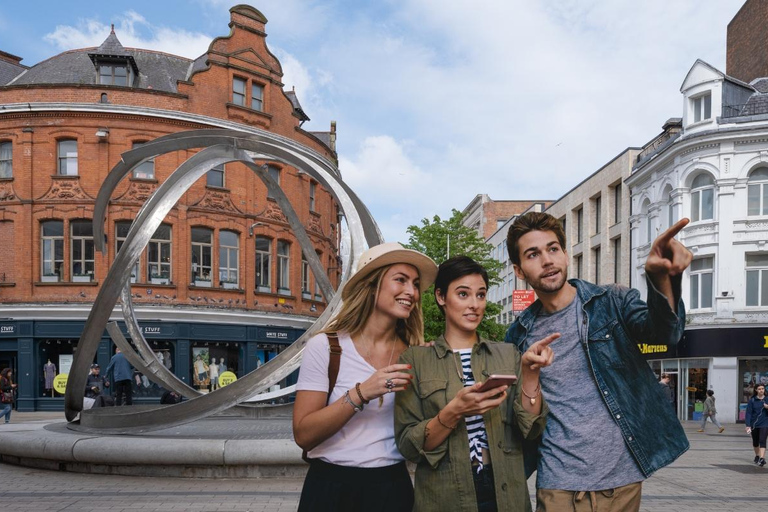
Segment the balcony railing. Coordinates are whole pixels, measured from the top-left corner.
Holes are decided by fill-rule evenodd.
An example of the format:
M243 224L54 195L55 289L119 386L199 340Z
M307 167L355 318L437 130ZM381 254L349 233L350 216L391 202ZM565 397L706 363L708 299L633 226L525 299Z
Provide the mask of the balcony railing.
M768 102L755 102L743 104L724 105L722 109L722 118L729 118L747 116L751 116L763 114L768 114Z

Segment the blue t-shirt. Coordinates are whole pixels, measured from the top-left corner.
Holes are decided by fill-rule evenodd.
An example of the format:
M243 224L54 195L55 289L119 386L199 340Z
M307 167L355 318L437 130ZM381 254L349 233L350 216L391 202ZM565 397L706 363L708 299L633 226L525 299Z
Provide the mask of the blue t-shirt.
M550 410L540 452L541 456L538 468L537 488L576 491L596 491L614 488L644 480L644 476L632 456L596 385L579 332L579 320L583 315L579 298L575 297L571 304L561 310L551 314L541 311L526 339L525 348L552 333L559 332L562 336L550 345L555 353L554 364L541 370L541 388ZM628 402L635 398L625 397Z

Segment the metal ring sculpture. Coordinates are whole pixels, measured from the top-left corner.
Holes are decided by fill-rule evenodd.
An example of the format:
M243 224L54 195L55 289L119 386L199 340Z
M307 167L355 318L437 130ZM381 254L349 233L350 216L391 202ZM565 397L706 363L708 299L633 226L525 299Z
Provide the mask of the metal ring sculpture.
M284 378L298 368L306 341L330 319L341 303L341 294L334 292L301 222L281 188L255 160L283 162L310 175L332 193L345 216L349 232L348 252L341 287L346 282L365 247L378 245L383 239L369 211L354 193L342 180L334 165L319 154L289 139L267 132L252 133L223 129L205 129L177 133L162 137L122 154L122 160L108 174L97 196L93 228L95 248L105 253L104 223L110 198L119 182L144 161L172 151L204 148L179 166L146 201L139 211L100 289L81 335L71 368L65 395L65 412L67 420L73 422L79 415L81 426L100 432L132 434L167 428L197 420L228 409L236 413L246 414L249 407L239 404ZM186 191L211 168L229 162L240 162L251 168L264 183L286 217L327 302L327 307L309 330L276 357L232 384L207 394L202 394L181 380L159 363L139 327L132 304L130 288L131 268L164 218ZM83 411L83 394L89 366L97 350L105 327L114 341L131 363L151 380L191 399L172 406L119 408ZM138 354L122 334L116 322L108 322L118 299L122 298L122 311L129 334L138 350Z

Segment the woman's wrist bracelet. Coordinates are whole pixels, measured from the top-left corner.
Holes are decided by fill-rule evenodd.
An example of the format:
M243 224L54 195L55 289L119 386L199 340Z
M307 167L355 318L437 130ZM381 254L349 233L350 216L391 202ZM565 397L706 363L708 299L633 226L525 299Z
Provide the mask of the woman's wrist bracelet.
M443 423L441 419L440 418L440 410L436 416L436 418L439 424L445 428L452 430L456 430L458 423L452 427Z
M541 390L540 381L535 389L533 396L527 394L523 385L521 385L521 390L523 395L529 399L531 405L535 405L537 397L539 397L541 393Z
M354 403L350 396L349 390L347 390L344 395L344 401L350 405L353 408L355 413L360 412L363 410L364 403L359 405Z
M356 383L355 385L355 389L360 400L363 405L367 405L370 401L364 398L360 388L361 384L360 383Z

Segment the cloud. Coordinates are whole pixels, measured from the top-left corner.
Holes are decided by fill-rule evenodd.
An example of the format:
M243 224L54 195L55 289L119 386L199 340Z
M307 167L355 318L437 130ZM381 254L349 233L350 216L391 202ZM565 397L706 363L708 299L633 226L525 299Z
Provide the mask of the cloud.
M149 22L141 15L134 11L128 10L120 18L115 20L115 32L122 45L129 48L146 48L194 59L207 51L208 47L212 40L213 36L197 32L190 32L185 30L155 25ZM110 32L110 26L94 19L82 19L76 26L58 25L54 31L44 36L45 40L53 44L61 50L66 50L87 47L98 46L106 39Z

